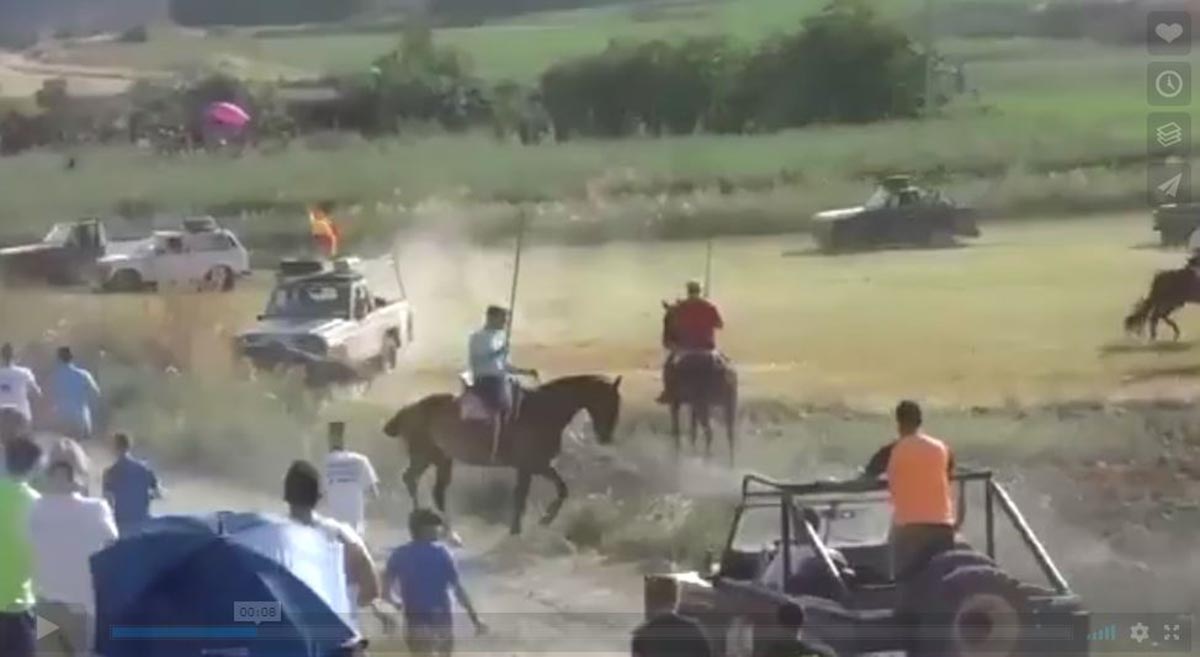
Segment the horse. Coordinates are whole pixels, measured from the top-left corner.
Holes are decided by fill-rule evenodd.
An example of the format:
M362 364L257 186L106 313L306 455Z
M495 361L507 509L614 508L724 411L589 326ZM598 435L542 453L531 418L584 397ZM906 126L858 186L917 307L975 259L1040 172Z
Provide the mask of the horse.
M462 420L458 398L450 394L429 395L399 410L383 427L384 435L406 441L410 463L402 477L414 507L419 509L418 486L421 477L431 465L437 470L433 496L436 508L445 514L445 492L451 482L454 462L485 467L507 467L517 470L513 512L510 529L512 535L520 534L532 476L537 475L550 481L556 489L556 497L540 520L542 525L552 524L569 496L568 486L552 464L562 450L562 433L578 412L585 411L590 416L599 444L611 444L620 411L620 376L613 380L593 374L556 379L523 393L512 418L503 429L495 461L492 454L491 428L483 423Z
M671 431L676 453L680 452L680 435L679 416L681 406L686 404L690 410L690 442L693 452L696 448L698 428L703 428L705 435L705 458L711 458L713 438L713 430L711 424L711 407L721 406L729 449L729 461L732 466L735 459L736 429L736 418L738 399L738 380L737 373L729 362L714 351L712 354L686 354L681 356L671 365L664 368L664 376L668 375L667 368L674 368L673 379L676 383L668 393L666 401L670 409ZM676 342L673 315L676 305L663 301L662 344L668 348Z
M1148 323L1150 340L1157 339L1157 323L1164 320L1173 331L1175 340L1179 340L1181 333L1179 327L1169 316L1178 309L1188 303L1200 303L1200 286L1197 282L1197 275L1190 266L1179 269L1158 271L1153 277L1148 295L1137 302L1132 311L1124 320L1124 326L1127 333L1139 334Z

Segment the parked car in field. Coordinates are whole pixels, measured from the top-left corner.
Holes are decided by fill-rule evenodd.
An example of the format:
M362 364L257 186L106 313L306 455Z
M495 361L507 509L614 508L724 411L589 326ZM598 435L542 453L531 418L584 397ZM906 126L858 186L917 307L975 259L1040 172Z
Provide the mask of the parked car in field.
M124 252L105 256L98 259L95 266L94 284L97 289L108 291L136 291L146 289L182 288L227 291L233 290L238 279L250 274L249 254L231 231L218 227L210 220L188 220L181 231L157 231L150 237L134 244Z
M258 369L272 369L280 365L311 365L315 363L338 363L354 371L364 371L368 366L388 371L396 366L399 351L410 343L413 337L412 310L400 282L390 294L384 292L382 283L368 281L362 262L356 258L345 258L332 261L308 260L285 261L280 267L276 285L256 326L238 335L236 349Z
M957 237L976 237L980 234L971 209L960 206L940 192L927 190L916 186L908 176L892 176L884 180L864 205L820 212L813 217L812 234L820 249L827 252L891 246L951 246Z
M1045 655L1080 657L1089 654L1089 615L1003 487L986 471L956 473L953 478L959 489L959 541L954 549L931 556L905 583L896 582L888 537L892 519L885 481L863 479L786 484L747 474L724 553L708 572L681 572L647 575L646 582L668 580L680 595L679 613L695 618L703 627L716 655L746 657L760 654L773 638L780 636L779 611L785 605L797 605L804 611L804 639L828 646L840 657L897 654L947 657ZM1015 563L1036 565L1044 582L1020 581L997 561L997 530L1003 527L1017 536L1004 539L1004 545L1024 548ZM981 499L984 509L977 522L967 524L967 503ZM980 551L965 540L969 535L985 545ZM778 584L764 577L769 571L782 575ZM821 526L810 523L813 513Z
M47 283L55 285L71 285L87 281L91 275L96 261L107 254L109 245L105 226L98 218L89 218L76 221L55 224L44 238L38 243L0 248L0 274L6 283Z

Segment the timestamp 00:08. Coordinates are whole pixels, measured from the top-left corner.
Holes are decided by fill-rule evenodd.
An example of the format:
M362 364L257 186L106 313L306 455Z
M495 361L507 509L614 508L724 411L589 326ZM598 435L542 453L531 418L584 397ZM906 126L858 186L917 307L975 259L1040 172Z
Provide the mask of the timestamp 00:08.
M240 601L234 603L234 622L262 623L267 622L278 622L283 617L280 602L270 602Z

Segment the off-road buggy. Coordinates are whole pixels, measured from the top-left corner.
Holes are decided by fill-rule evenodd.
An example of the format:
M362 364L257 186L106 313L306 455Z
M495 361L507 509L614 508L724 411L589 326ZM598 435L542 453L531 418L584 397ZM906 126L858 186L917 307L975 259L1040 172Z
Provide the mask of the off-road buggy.
M681 614L696 618L705 629L717 655L748 657L760 654L768 642L780 637L779 609L789 601L804 609L804 639L829 646L840 657L886 653L914 657L1005 657L1019 655L1074 656L1087 655L1089 616L1007 493L988 471L956 473L960 538L954 549L933 556L900 585L893 576L888 532L891 520L885 481L869 479L784 484L751 474L744 478L741 498L723 555L708 571L650 575L645 579L672 579L679 593ZM1016 540L1005 541L1006 554L1046 579L1044 585L1021 581L997 562L997 517L1002 515ZM782 559L782 573L811 572L813 565L827 586L814 586L813 579L786 578L781 589L762 578L769 561ZM967 526L967 505L973 502L984 507L977 521ZM805 510L813 510L821 520L819 529L807 520ZM964 539L980 536L985 548L979 552ZM791 561L796 558L816 560L798 570ZM790 544L802 555L780 548Z

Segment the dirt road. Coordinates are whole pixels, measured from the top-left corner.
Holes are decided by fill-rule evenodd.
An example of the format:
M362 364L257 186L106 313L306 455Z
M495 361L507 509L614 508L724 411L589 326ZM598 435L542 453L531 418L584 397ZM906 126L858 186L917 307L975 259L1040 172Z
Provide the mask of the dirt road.
M123 93L138 77L148 77L150 73L138 73L124 69L44 63L17 53L0 52L0 97L27 97L37 92L47 79L66 79L70 94L74 96L103 96Z

